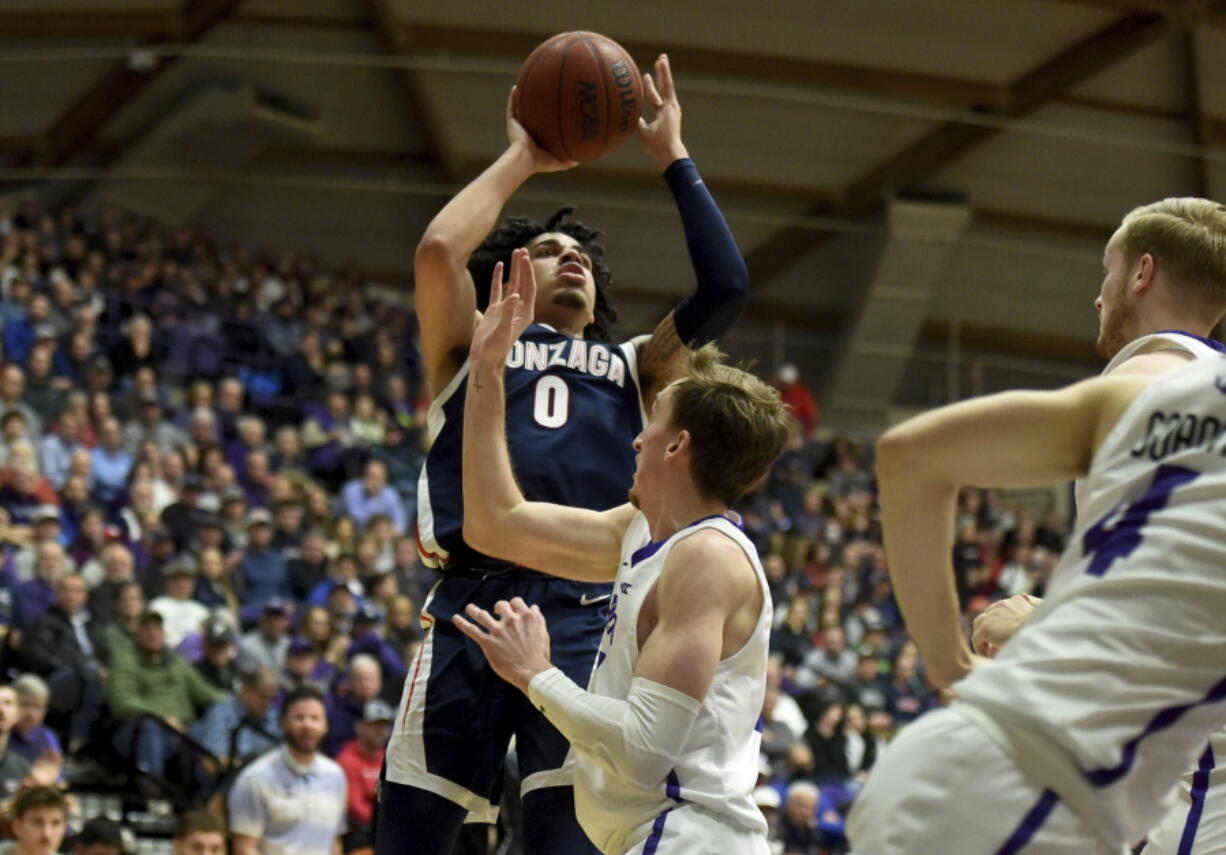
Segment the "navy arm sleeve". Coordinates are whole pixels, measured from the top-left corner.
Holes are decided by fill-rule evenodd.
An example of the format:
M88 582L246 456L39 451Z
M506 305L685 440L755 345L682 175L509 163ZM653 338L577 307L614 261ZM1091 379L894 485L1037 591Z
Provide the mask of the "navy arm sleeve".
M680 301L674 311L674 322L681 340L691 347L700 346L716 339L728 331L740 316L748 300L748 269L726 222L691 158L683 158L672 163L663 175L673 195L682 220L687 246L698 284L695 291Z

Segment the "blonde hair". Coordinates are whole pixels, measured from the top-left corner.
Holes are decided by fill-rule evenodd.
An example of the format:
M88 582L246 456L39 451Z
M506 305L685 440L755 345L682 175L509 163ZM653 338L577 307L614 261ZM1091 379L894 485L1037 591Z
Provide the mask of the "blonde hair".
M782 451L791 432L791 418L775 389L749 372L722 363L723 354L710 343L689 356L689 374L668 388L672 402L671 427L689 432L693 449L692 474L699 489L708 496L730 504L752 488Z
M1211 200L1194 197L1173 197L1132 209L1123 219L1120 232L1120 245L1129 266L1144 254L1149 254L1167 268L1174 286L1190 299L1202 301L1218 309L1226 309L1226 207Z

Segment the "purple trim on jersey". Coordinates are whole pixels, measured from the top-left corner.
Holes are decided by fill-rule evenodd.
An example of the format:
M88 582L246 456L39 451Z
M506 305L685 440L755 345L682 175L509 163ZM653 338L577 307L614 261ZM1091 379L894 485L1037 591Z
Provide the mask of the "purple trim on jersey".
M1085 773L1090 782L1096 786L1103 787L1112 785L1127 774L1135 761L1136 751L1141 740L1148 736L1173 726L1188 711L1200 705L1219 702L1226 699L1226 678L1211 688L1201 700L1194 703L1165 708L1157 713L1143 731L1124 745L1121 762L1116 767L1092 770Z
M1181 330L1163 330L1156 333L1156 335L1169 334L1175 334L1185 336L1196 340L1216 351L1226 354L1226 345L1219 341L1200 336Z
M676 773L675 768L668 773L666 780L666 794L669 798L678 803L685 802L681 796L679 779Z
M673 535L660 541L652 541L637 550L632 554L631 561L632 566L652 556L674 536L684 530L698 525L709 520L722 518L737 526L738 529L743 529L743 525L735 520L730 519L726 514L713 514L694 521Z
M1049 789L1045 789L1034 806L1023 818L1019 825L998 851L995 855L1014 855L1027 845L1039 830L1059 801L1057 794Z
M1209 784L1209 777L1215 766L1215 757L1210 744L1201 756L1197 772L1193 774L1190 794L1191 805L1177 851L1177 855L1191 855L1196 835L1203 811L1205 797Z
M764 716L760 715L755 725L755 731L759 733L764 733L765 727L765 723Z
M658 816L653 825L652 830L644 845L643 851L643 855L656 855L657 850L663 833L666 818L673 808L669 808Z

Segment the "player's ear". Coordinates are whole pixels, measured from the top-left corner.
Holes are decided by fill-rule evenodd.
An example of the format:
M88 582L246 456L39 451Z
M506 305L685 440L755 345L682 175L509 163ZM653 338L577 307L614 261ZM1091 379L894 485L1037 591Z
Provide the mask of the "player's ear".
M688 430L681 430L676 435L673 440L666 449L666 456L671 456L681 452L690 448L692 440Z
M1134 293L1139 294L1144 293L1152 285L1156 270L1156 260L1152 254L1144 253L1139 258L1132 278L1131 287Z

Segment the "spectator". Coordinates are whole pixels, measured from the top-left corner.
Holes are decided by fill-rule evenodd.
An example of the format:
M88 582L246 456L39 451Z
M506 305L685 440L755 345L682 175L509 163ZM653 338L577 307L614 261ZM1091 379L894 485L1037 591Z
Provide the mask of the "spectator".
M73 839L72 855L124 855L125 849L122 829L117 823L104 816L91 818Z
M291 622L291 607L288 601L280 599L271 599L265 603L260 612L257 628L243 636L240 645L243 654L256 667L262 667L280 673L284 668L290 642L288 632Z
M91 457L91 471L92 475L91 494L99 502L108 508L112 505L126 486L129 473L133 464L133 457L122 447L122 436L119 421L112 416L102 422L99 432L99 445L93 449Z
M336 763L318 751L328 727L324 698L316 691L305 686L286 695L281 715L285 744L280 750L268 753L247 767L238 777L228 797L235 855L276 855L289 852L299 855L330 855L339 850L339 839L346 829L345 820L347 793L345 774Z
M280 693L278 673L265 668L257 668L241 677L241 687L237 696L228 698L210 707L206 714L192 727L199 741L225 764L242 760L279 742L281 737L275 705Z
M81 440L82 426L78 417L71 413L65 413L60 419L57 432L48 435L39 443L39 459L43 474L57 490L62 489L67 478L70 464L74 453L85 450Z
M335 666L322 657L314 644L306 638L296 637L291 642L287 655L284 684L289 691L303 685L313 686L322 692L326 693L337 672Z
M22 584L19 590L26 620L31 625L37 622L42 616L56 601L56 592L55 587L60 578L70 572L69 561L62 546L55 540L40 542L35 549L34 578Z
M210 609L223 608L233 613L238 614L239 601L232 584L231 573L220 550L216 548L203 548L199 554L199 576L196 581L193 597L195 601Z
M0 489L0 505L8 511L13 522L19 524L32 524L37 510L55 502L56 498L54 488L44 479L40 477L33 462L33 448L28 450L28 458L24 455L16 455L10 462L10 482Z
M316 531L306 535L302 542L300 554L288 562L288 569L291 588L294 598L302 602L314 588L328 577L328 560L326 552L326 538Z
M56 712L70 715L69 748L74 753L87 742L91 725L96 721L104 701L103 674L110 657L103 628L93 620L86 606L87 596L85 582L79 574L68 574L57 580L55 586L56 602L31 628L29 640L23 647L30 668L45 677L58 696Z
M382 672L378 660L368 654L358 654L351 660L345 679L340 682L327 699L329 730L325 744L325 754L335 757L344 745L355 736L355 725L361 718L367 703L379 699L383 685Z
M391 706L381 700L371 700L364 705L360 720L355 724L356 737L345 744L336 758L346 777L348 789L347 815L348 831L344 848L347 853L373 844L372 820L377 796L377 790L391 724L396 716Z
M112 542L102 548L102 579L94 579L93 589L89 593L89 613L100 623L109 624L115 612L115 592L119 590L119 586L136 580L135 564L132 560L132 551L122 543Z
M172 843L172 855L226 855L226 845L227 831L225 822L214 814L204 810L195 810L181 815L176 826Z
M139 617L134 651L116 655L108 679L108 693L112 711L122 723L114 740L117 751L136 762L138 769L161 776L174 746L174 739L164 728L153 722L141 724L144 714L158 717L170 730L182 733L196 718L199 711L224 699L226 695L209 684L178 654L166 647L162 616L154 611L147 610ZM129 755L135 745L136 757Z
M0 685L0 795L7 797L15 792L33 771L33 766L10 741L19 717L19 710L16 692L11 686ZM54 777L45 783L53 783Z
M145 611L146 602L142 586L133 579L125 582L117 583L112 589L112 602L110 608L111 620L105 625L104 640L112 658L120 655L134 652L140 615Z
M822 711L818 719L805 735L814 761L812 776L813 781L821 786L834 785L841 786L847 783L850 777L843 724L845 708L842 704L834 703Z
M795 781L788 787L783 814L779 821L779 835L783 842L785 855L823 855L825 839L818 826L817 815L819 792L815 785L807 781Z
M163 410L156 391L148 390L141 394L137 403L137 413L136 418L128 422L123 431L124 448L132 455L136 455L144 442L153 442L163 455L181 448L187 443L187 437L173 423L165 420Z
M812 650L807 654L801 668L797 674L797 684L803 687L810 687L815 685L822 679L828 680L840 686L849 686L855 677L858 658L855 653L846 647L844 631L840 626L829 626L822 633L823 646Z
M60 850L66 832L69 808L66 796L57 788L50 786L31 786L17 793L12 809L13 820L12 829L16 840L0 846L0 855L52 855Z
M17 697L18 711L17 721L9 735L9 749L19 754L32 766L41 759L63 757L64 752L58 737L44 722L48 707L50 692L46 683L35 674L23 674L12 684Z
M273 600L286 600L292 597L288 566L285 558L271 547L273 533L270 514L266 509L258 508L250 512L247 523L248 543L236 570L244 592L242 602L245 607L257 607Z
M13 411L20 413L30 436L37 437L42 435L42 421L30 406L23 401L25 390L25 373L16 362L10 362L0 369L0 415ZM12 360L21 361L25 358L16 355L6 347L5 352Z
M199 661L194 664L196 668L208 683L223 692L235 692L239 690L241 679L241 674L238 664L238 650L234 633L228 623L220 617L213 617L206 622L202 630L203 653Z
M351 480L345 484L342 490L342 500L346 515L353 519L359 526L365 526L368 520L375 514L384 514L390 519L396 532L401 535L405 530L406 524L404 510L398 494L388 483L387 466L380 461L370 461L366 466L363 478Z
M813 393L800 379L798 370L794 364L786 363L780 367L777 373L776 387L779 391L780 397L800 426L802 435L806 439L811 439L815 434L820 420L821 410Z
M209 608L192 598L197 584L197 570L195 557L186 553L168 565L163 572L165 582L164 593L149 603L149 608L162 616L166 642L172 648L178 648L186 637L199 632L202 624L209 617Z

